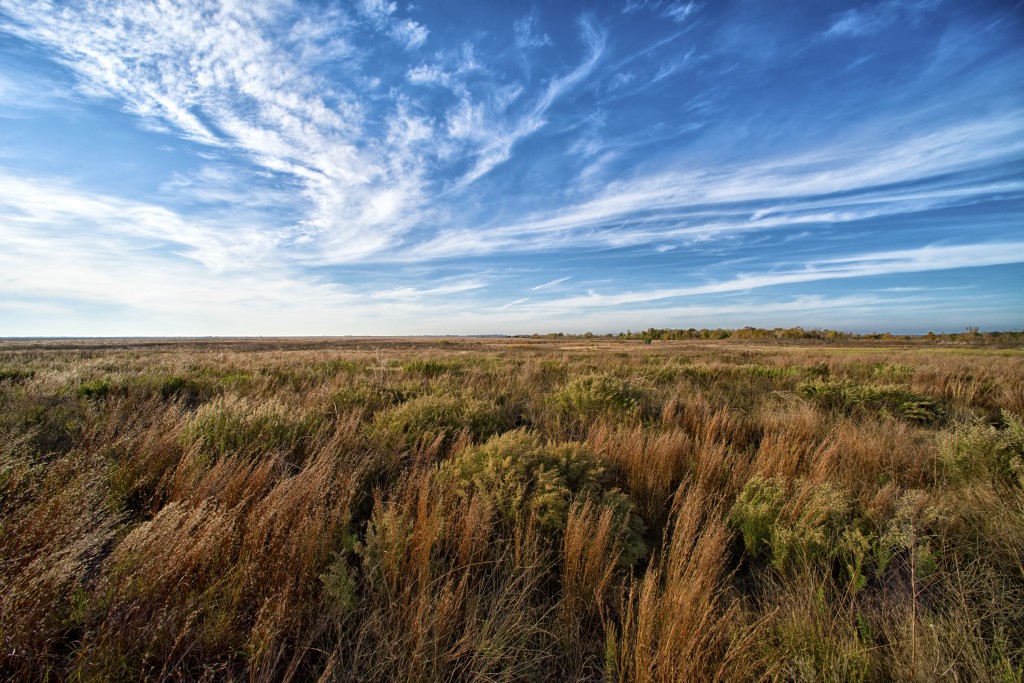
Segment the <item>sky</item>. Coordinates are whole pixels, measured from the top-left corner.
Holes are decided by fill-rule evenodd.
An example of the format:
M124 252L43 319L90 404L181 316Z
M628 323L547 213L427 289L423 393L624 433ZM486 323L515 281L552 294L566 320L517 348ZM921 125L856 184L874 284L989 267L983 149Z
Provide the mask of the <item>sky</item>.
M977 0L784 1L452 2L249 0L3 0L0 4L0 336L376 335L613 332L660 327L822 327L854 331L923 332L1024 329L1024 3Z

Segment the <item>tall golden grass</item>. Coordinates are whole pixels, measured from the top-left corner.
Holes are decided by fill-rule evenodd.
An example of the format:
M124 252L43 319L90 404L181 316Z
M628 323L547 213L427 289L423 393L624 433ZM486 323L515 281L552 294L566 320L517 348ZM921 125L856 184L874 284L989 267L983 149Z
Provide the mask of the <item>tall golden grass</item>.
M817 342L812 346L745 340L644 342L626 339L368 339L33 342L0 342L0 676L13 680L396 680L833 681L946 680L1014 681L1024 679L1024 352L1019 348L921 343Z

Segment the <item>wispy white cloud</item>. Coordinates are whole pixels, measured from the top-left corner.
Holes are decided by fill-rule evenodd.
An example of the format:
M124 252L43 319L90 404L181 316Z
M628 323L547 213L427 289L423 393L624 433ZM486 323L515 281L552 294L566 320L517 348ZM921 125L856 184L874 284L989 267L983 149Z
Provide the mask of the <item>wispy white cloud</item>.
M573 70L567 74L550 80L545 90L526 114L506 126L476 128L480 144L476 156L476 160L470 170L455 183L455 189L463 189L509 159L515 144L520 140L536 132L546 124L545 114L560 97L583 81L592 72L599 61L605 48L606 36L590 18L583 16L578 21L581 37L589 51L586 58Z
M52 251L59 252L59 246L68 242L118 242L127 254L152 249L162 249L195 263L214 273L250 269L276 260L276 252L289 238L287 228L275 233L241 224L220 223L216 224L186 218L161 206L93 193L83 193L71 185L23 178L4 174L0 176L0 227L6 244L13 249L20 244L40 244L53 239Z
M609 183L597 196L563 209L533 215L506 225L440 231L433 239L390 254L397 260L417 260L514 250L531 251L590 246L626 246L668 241L684 244L716 235L817 223L842 223L888 215L898 215L1024 191L1024 183L1017 181L931 182L925 189L914 186L924 180L1016 158L1024 151L1024 121L1018 116L1006 116L936 129L893 143L852 138L820 150L732 168L672 172Z
M288 301L317 301L326 306L354 303L359 299L330 284L290 274L271 253L278 245L265 234L237 226L210 226L191 220L160 207L94 194L84 195L72 189L7 176L0 183L0 240L5 246L0 255L0 298L29 298L42 297L131 307L145 314L222 310L224 315L246 314L237 307L270 310Z
M644 9L649 9L656 10L664 4L662 0L627 0L623 3L622 12L624 14L631 14Z
M428 28L412 20L405 20L397 23L389 30L389 34L408 49L414 49L420 47L426 40L429 34Z
M848 9L835 16L825 35L830 37L859 36L876 33L900 22L916 22L921 13L929 11L939 4L942 0L886 0L873 5Z
M519 298L501 305L498 310L502 311L522 305L530 301L530 298Z
M812 261L793 269L740 275L732 279L692 286L606 294L590 291L585 294L535 303L534 309L565 312L590 308L611 308L657 301L723 293L749 291L773 286L829 280L955 269L1017 263L1024 263L1024 242L995 242L991 243L952 245L933 245L916 249L897 250L865 253L838 258Z
M671 19L677 23L682 23L702 8L698 2L690 2L674 2L664 9L663 16Z
M398 7L397 3L383 0L361 0L358 5L363 14L375 23L377 27L406 48L411 50L419 47L426 41L429 31L425 26L411 19L397 19L397 13Z
M536 11L531 11L530 13L516 20L513 27L514 28L515 42L519 48L524 49L537 48L547 46L553 43L548 33L538 32Z
M531 288L531 291L538 291L543 290L550 289L573 278L570 276L563 277L557 278Z
M255 5L209 8L200 0L184 0L160 11L147 4L100 2L55 13L33 3L12 2L3 30L50 45L77 74L86 93L118 98L129 111L211 147L239 150L264 169L288 178L298 190L290 201L295 227L303 237L293 257L312 263L451 258L511 249L525 251L558 248L576 239L579 245L627 245L653 241L682 243L716 234L811 222L839 222L938 205L957 198L935 192L908 196L906 189L872 190L875 185L902 183L1020 155L1024 123L1017 113L934 127L899 140L877 130L851 134L816 151L731 166L643 174L600 186L601 171L618 156L592 135L595 147L564 194L580 200L563 209L541 211L500 226L459 226L460 219L438 200L459 194L512 157L516 144L545 127L553 106L599 69L607 37L593 18L579 18L578 28L586 53L574 69L550 79L531 95L521 83L489 81L483 89L472 80L485 71L471 42L405 71L409 86L441 86L457 97L441 116L429 115L416 99L397 91L372 123L367 116L367 99L359 90L364 59L346 38L365 27L359 16L384 33L403 25L396 3L366 0L354 16L333 9L315 17L287 3L265 0ZM238 200L217 177L202 173L170 179L163 187L191 200ZM322 60L343 59L355 75L350 88L334 82L329 89L305 67ZM689 17L700 7L694 3L653 4L648 9ZM653 79L655 83L695 59L692 47L677 61L663 65ZM517 39L536 35L536 16L533 12L516 23ZM630 79L619 63L610 67L609 84ZM731 203L760 203L747 215L737 215ZM700 215L708 203L721 207L713 220ZM416 231L436 225L437 235L425 240ZM275 39L279 26L292 26L283 44ZM437 170L464 169L454 178ZM870 200L849 197L849 193L870 193ZM778 203L800 198L802 207ZM949 190L966 198L969 189Z
M431 287L420 287L406 286L374 292L370 296L375 299L389 299L410 301L446 295L457 294L480 289L486 287L486 283L478 278L474 278L444 282Z
M452 318L461 308L456 302L446 304L444 298L483 289L488 284L485 275L439 279L424 286L422 274L414 286L375 290L341 285L310 274L280 255L292 236L285 231L269 242L266 232L250 230L243 224L208 223L153 205L78 190L72 185L0 175L0 296L0 308L11 310L16 304L36 317L31 328L14 327L12 321L0 321L0 334L180 334L181 329L215 331L222 334L307 334L380 332L374 320L413 317L428 299L435 315ZM84 311L120 311L113 321L93 313L93 323ZM49 311L62 314L56 323L38 317Z

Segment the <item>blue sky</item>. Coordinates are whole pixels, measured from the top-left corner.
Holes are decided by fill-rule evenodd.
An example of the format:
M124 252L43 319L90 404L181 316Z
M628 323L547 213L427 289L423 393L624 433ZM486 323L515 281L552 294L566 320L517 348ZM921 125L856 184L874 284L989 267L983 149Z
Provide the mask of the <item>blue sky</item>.
M7 0L0 5L0 335L268 335L581 332L664 327L806 326L862 331L950 331L1024 328L1024 7L1021 3L941 0L742 2L469 3L465 2L105 1L54 2Z

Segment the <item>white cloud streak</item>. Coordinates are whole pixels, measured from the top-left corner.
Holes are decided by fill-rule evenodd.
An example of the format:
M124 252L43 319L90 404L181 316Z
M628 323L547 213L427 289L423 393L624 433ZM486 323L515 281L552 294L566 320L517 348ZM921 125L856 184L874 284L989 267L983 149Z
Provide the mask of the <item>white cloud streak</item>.
M513 148L517 142L541 129L547 122L545 116L558 99L578 85L590 75L599 61L605 49L606 35L588 17L581 17L578 22L580 33L588 52L586 58L570 73L550 80L545 90L526 114L504 126L492 121L484 125L483 120L474 120L467 124L474 133L473 137L480 142L474 166L453 185L455 190L462 190L511 157ZM465 100L463 104L472 112L472 106Z
M1024 263L1024 242L994 242L990 243L955 245L935 245L914 249L864 253L850 256L812 261L800 268L783 271L739 275L733 279L693 286L611 294L606 295L591 291L586 294L545 301L536 305L534 309L565 312L590 308L610 308L662 300L753 290L773 286L831 280L1009 264Z
M837 15L825 33L826 37L856 37L877 33L901 22L910 23L918 21L919 15L934 8L942 0L887 0L874 5L849 9Z
M914 185L946 174L960 173L1014 160L1024 153L1024 119L1018 114L940 127L895 143L866 134L866 140L853 137L843 143L812 152L732 168L670 172L609 183L597 196L564 209L533 215L517 222L493 227L441 231L434 239L390 255L397 260L419 260L512 250L539 251L576 246L626 246L668 240L683 244L718 234L768 229L811 223L841 223L888 215L898 215L1024 191L1021 181L976 181L958 184L932 180L923 188Z
M557 278L531 288L531 291L538 291L550 289L571 279L572 279L571 275L563 277Z

